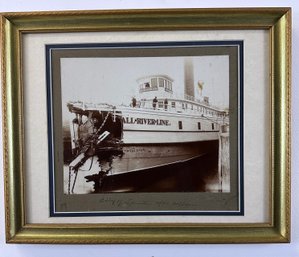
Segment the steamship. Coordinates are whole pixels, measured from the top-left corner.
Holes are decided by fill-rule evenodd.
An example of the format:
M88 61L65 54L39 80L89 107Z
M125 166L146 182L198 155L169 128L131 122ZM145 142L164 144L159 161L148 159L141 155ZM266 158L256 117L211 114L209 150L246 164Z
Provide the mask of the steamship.
M194 92L195 88L193 75L192 64L186 60L185 65L185 91L183 97L178 97L173 91L174 80L166 74L159 74L142 77L137 80L139 94L133 98L131 104L115 106L104 103L67 102L67 106L73 117L70 123L71 145L73 158L69 165L71 171L77 172L86 161L94 156L98 156L99 168L99 173L102 177L117 176L181 162L186 162L209 152L218 147L219 133L224 126L228 126L228 112L209 104L209 98L201 95L203 85L199 82L198 87L200 97L196 98Z

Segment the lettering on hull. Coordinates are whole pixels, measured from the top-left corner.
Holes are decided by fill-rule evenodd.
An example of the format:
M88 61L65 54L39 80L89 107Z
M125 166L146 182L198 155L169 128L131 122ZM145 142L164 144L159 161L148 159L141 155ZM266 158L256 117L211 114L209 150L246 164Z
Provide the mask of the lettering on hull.
M169 120L156 119L140 118L127 117L123 117L123 123L128 124L132 124L149 125L167 126L170 126L171 124Z

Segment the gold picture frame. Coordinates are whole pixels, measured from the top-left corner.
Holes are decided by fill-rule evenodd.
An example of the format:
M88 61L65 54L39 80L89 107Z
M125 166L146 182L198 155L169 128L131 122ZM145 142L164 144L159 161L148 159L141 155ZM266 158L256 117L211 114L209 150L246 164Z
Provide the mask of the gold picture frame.
M1 15L2 77L3 127L5 196L6 222L6 239L8 243L59 243L63 244L72 243L86 244L107 243L256 243L290 242L290 144L291 57L291 8L245 8L243 9L196 9L88 11L44 12L20 13L5 13ZM269 222L261 223L251 222L247 223L233 222L209 223L181 222L148 222L138 223L132 222L122 223L116 222L94 223L67 222L59 223L50 223L28 222L26 195L27 187L25 176L26 172L25 167L26 162L25 153L25 124L26 114L24 110L24 95L27 91L24 87L23 75L24 69L22 61L24 56L23 37L29 34L58 33L102 32L173 31L208 31L210 30L237 30L241 31L254 30L265 30L269 36L270 60L269 59L270 103L271 136L270 143L270 157L269 177L270 200L269 207L270 215Z

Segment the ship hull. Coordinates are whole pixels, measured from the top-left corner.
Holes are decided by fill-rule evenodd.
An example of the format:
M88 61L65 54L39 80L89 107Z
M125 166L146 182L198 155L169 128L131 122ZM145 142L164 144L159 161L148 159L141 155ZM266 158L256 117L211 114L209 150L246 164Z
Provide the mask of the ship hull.
M92 187L91 191L94 193L111 192L189 192L215 192L218 188L218 153L216 149L216 150L193 158L182 161L169 163L170 164L142 169L137 172L132 172L117 174L119 175L107 176L100 184L100 179L91 184L89 183Z
M125 192L142 191L146 192L171 191L184 191L188 190L201 191L204 185L199 185L201 176L210 176L211 172L217 173L218 161L218 140L213 141L195 142L194 143L147 145L122 145L122 153L113 149L104 153L101 151L96 153L92 160L87 161L84 167L79 171L75 189L73 193L82 194L80 193L115 192Z
M218 140L206 141L187 143L167 144L153 144L131 145L125 144L119 150L112 149L110 154L106 151L105 155L100 149L97 153L102 171L108 171L106 176L112 176L158 167L163 167L163 166L186 161L199 157L212 152L218 149Z

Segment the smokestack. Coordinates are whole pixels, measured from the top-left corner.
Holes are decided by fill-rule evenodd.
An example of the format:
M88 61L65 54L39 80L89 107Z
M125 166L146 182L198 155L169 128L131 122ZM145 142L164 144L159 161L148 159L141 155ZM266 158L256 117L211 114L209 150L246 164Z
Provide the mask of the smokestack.
M185 84L185 94L190 96L194 97L194 78L193 63L192 59L190 57L186 57L184 62L184 66Z

